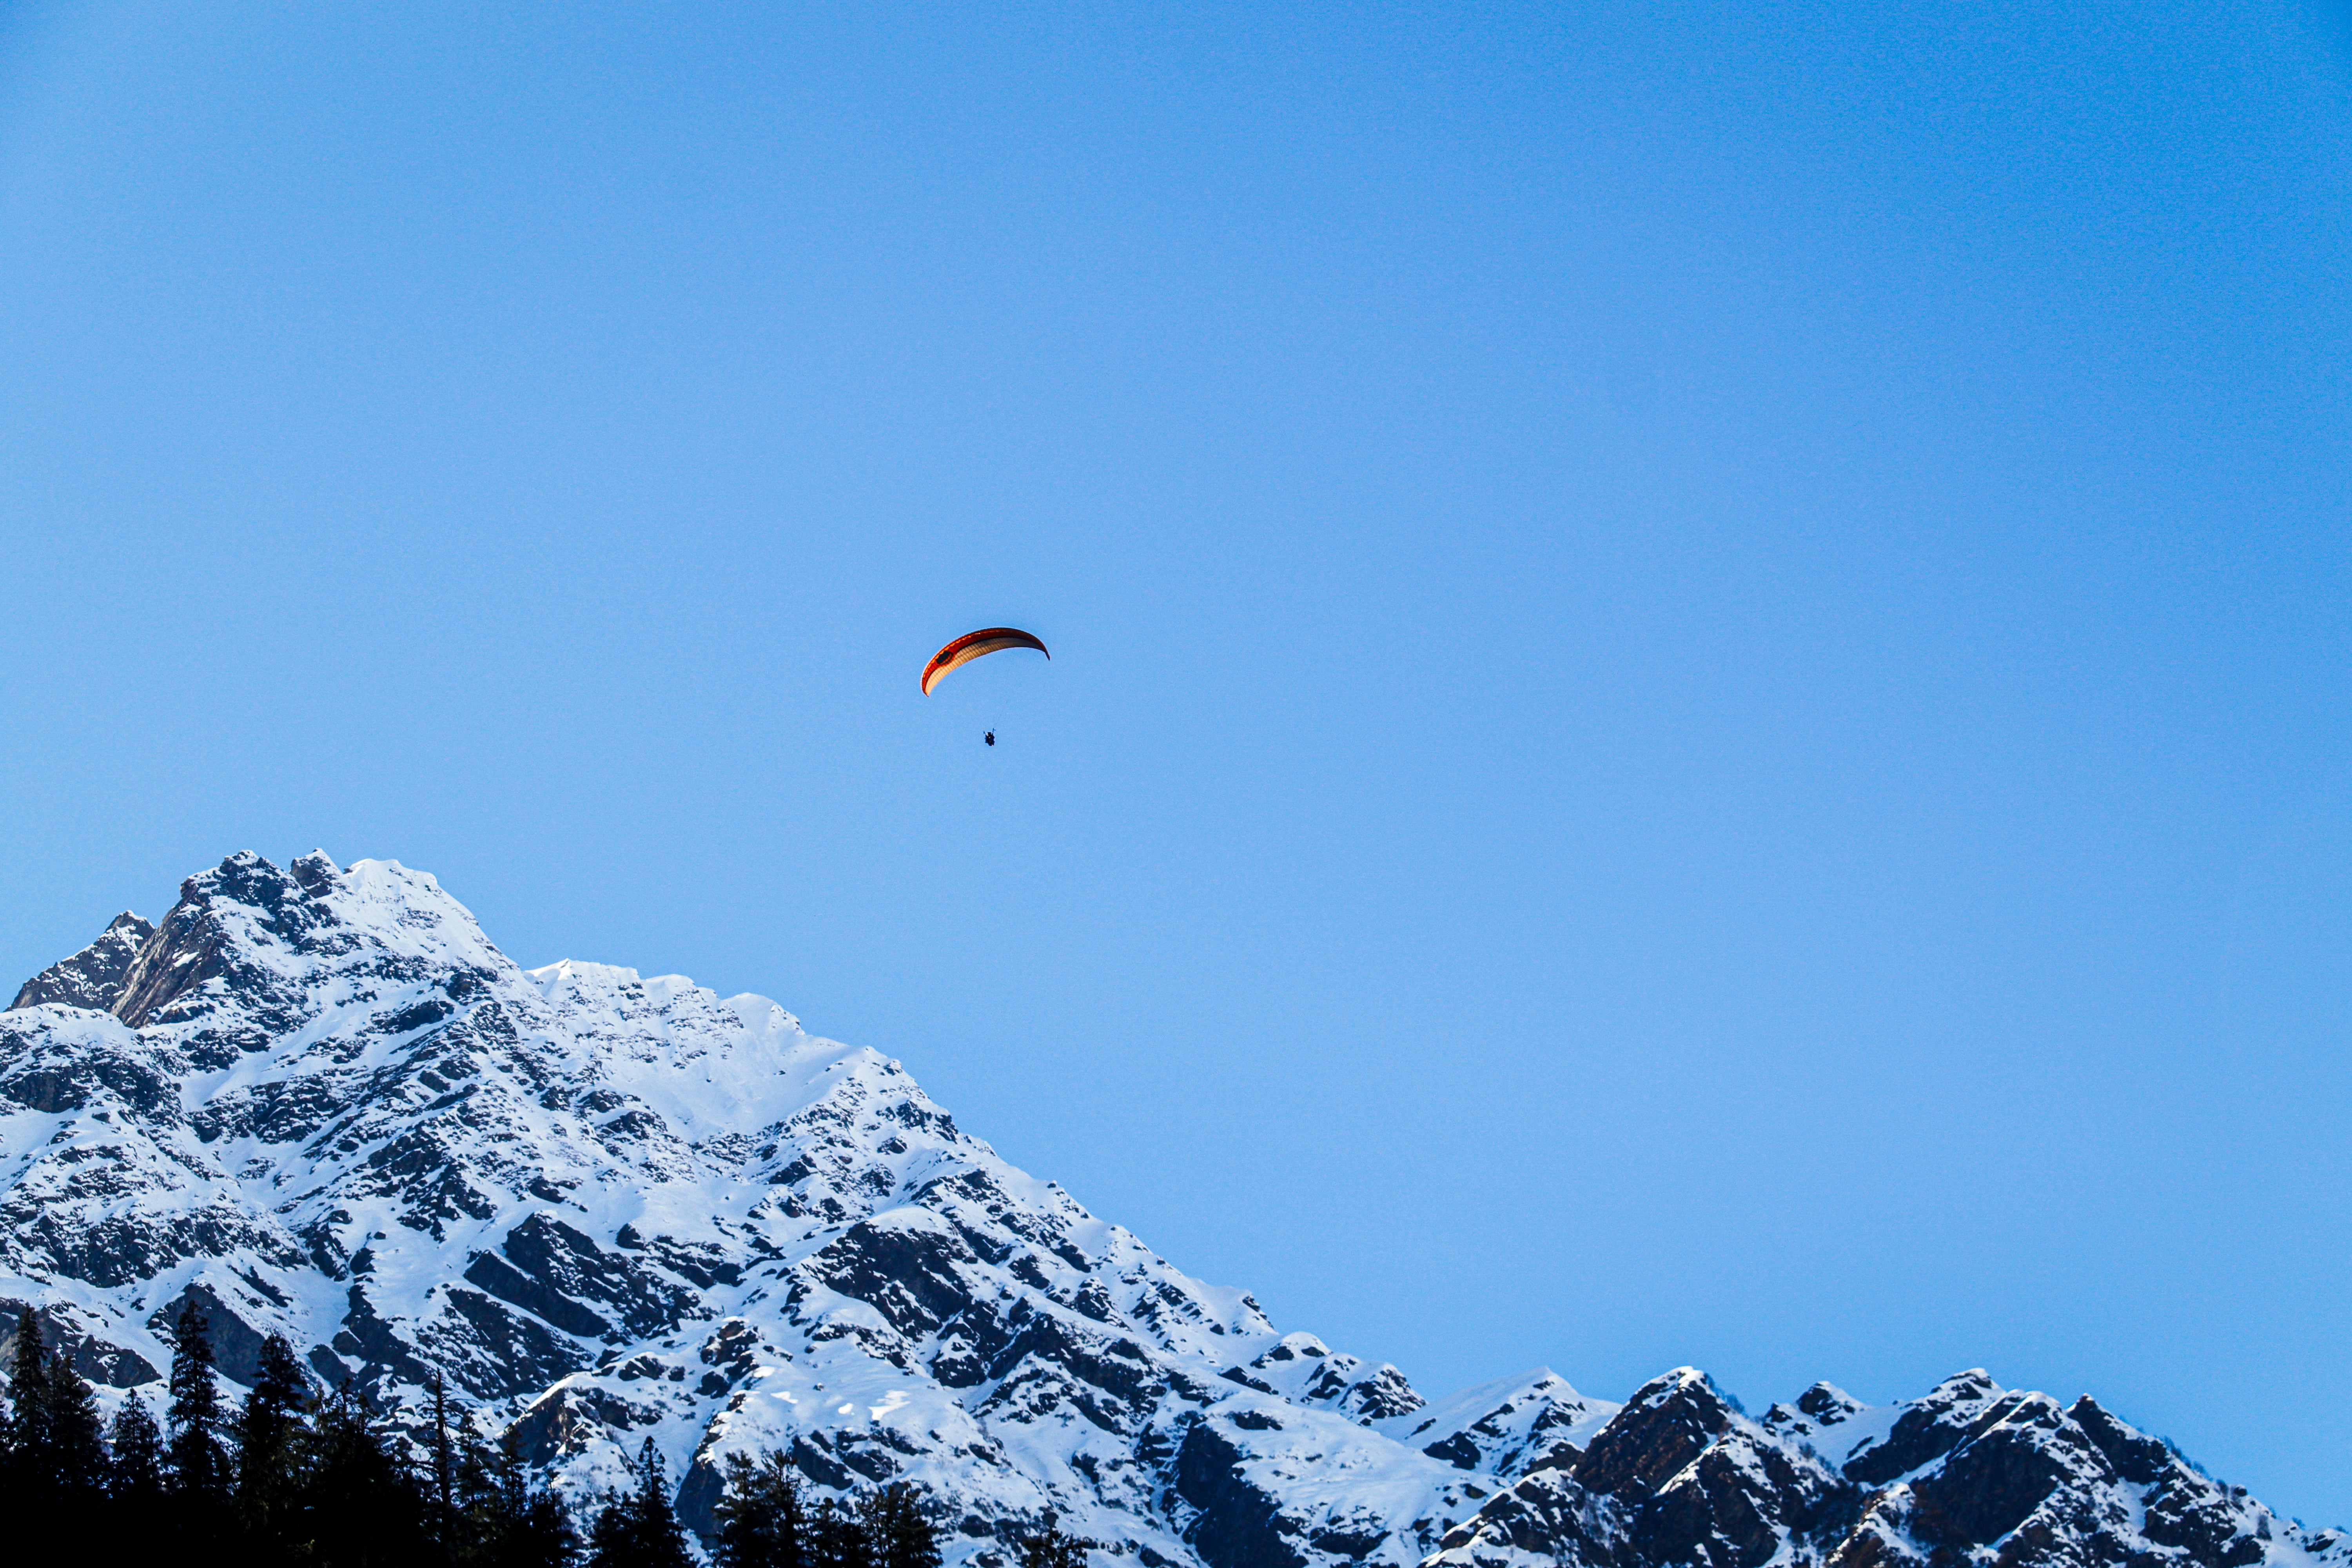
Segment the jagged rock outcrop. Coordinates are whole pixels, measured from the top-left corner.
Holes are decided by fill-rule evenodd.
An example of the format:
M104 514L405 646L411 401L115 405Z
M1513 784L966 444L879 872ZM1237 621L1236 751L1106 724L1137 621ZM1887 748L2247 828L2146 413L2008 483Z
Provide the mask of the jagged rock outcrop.
M129 917L26 985L0 1023L0 1311L30 1304L110 1402L159 1396L166 1326L188 1302L205 1310L224 1373L248 1379L264 1335L287 1334L321 1383L355 1382L404 1420L441 1377L485 1432L508 1430L567 1488L600 1489L646 1436L667 1455L688 1521L707 1528L726 1453L779 1448L814 1486L843 1490L904 1478L929 1487L949 1522L949 1560L995 1568L1045 1516L1147 1568L1338 1568L1341 1564L1578 1563L1602 1568L1906 1562L2352 1568L2344 1540L2281 1521L2086 1400L2066 1408L1969 1373L1909 1405L1872 1410L1824 1384L1756 1421L1693 1370L1657 1379L1621 1408L1540 1371L1427 1405L1401 1373L1275 1328L1248 1294L1197 1281L959 1128L892 1060L809 1036L775 1003L591 963L519 969L428 875L311 853L284 869L246 854L191 879L160 925Z
M57 1005L93 1010L110 1010L115 999L121 995L131 967L154 928L137 914L126 911L117 917L93 943L25 983L11 1005L12 1010L47 1005Z
M2340 1531L2308 1531L2200 1472L2163 1442L2133 1430L2085 1396L2066 1409L2045 1394L2003 1390L1979 1369L1958 1373L1919 1400L1874 1410L1826 1383L1752 1421L1691 1368L1648 1384L1602 1429L1575 1468L1533 1473L1448 1534L1430 1568L1503 1568L1545 1562L1623 1568L1758 1568L1773 1562L1848 1568L1977 1563L2007 1568L2250 1568L2256 1563L2352 1563L2352 1542Z

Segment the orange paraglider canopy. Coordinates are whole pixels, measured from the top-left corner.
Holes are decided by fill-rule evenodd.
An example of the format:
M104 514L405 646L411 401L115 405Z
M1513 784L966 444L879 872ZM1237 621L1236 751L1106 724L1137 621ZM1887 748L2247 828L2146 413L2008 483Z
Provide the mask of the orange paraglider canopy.
M947 644L935 654L924 668L920 681L922 692L928 696L936 683L949 672L986 654L1014 647L1031 648L1051 657L1043 642L1028 632L1009 627L992 627L971 632Z

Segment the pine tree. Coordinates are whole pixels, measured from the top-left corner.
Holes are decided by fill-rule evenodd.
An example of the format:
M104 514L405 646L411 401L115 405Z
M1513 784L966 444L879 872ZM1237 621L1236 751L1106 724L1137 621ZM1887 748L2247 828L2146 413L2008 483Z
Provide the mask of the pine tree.
M562 1495L548 1488L534 1488L513 1434L509 1431L488 1463L489 1488L482 1510L488 1523L475 1533L481 1562L500 1568L568 1568L578 1560L581 1543Z
M1067 1535L1058 1530L1054 1513L1047 1512L1044 1533L1024 1540L1021 1549L1021 1568L1087 1568L1089 1552L1095 1542Z
M109 1435L110 1458L108 1489L116 1507L152 1509L163 1496L163 1479L161 1433L144 1400L134 1394L126 1398L115 1415Z
M682 1531L672 1506L663 1462L650 1435L644 1441L637 1466L638 1494L634 1510L643 1568L692 1568Z
M167 1466L172 1492L186 1510L208 1516L226 1504L229 1494L230 1465L221 1436L223 1423L212 1348L206 1337L209 1322L193 1300L184 1306L173 1331L173 1354L169 1384ZM208 1518L191 1526L210 1532L219 1526Z
M68 1352L62 1346L52 1352L43 1393L48 1407L47 1425L51 1449L50 1475L61 1506L74 1511L93 1506L105 1489L108 1458L102 1442L100 1419L93 1390L75 1367Z
M607 1497L593 1519L588 1537L587 1568L641 1568L635 1513L634 1493Z
M600 1510L591 1528L589 1568L693 1568L670 1500L664 1465L651 1437L647 1436L632 1468L634 1485L629 1492L609 1499Z
M806 1556L810 1568L874 1568L876 1553L857 1513L827 1497L810 1510L807 1531L808 1546Z
M580 1542L568 1508L561 1495L547 1488L532 1490L526 1504L503 1542L497 1561L500 1568L571 1568L579 1559Z
M908 1483L898 1481L870 1493L861 1500L860 1516L877 1568L941 1568L941 1557L935 1527L926 1514L920 1489Z
M5 1435L10 1489L20 1505L41 1506L52 1492L56 1479L56 1454L50 1425L55 1408L47 1389L49 1365L37 1321L29 1306L20 1310L9 1378L10 1412Z
M719 1526L713 1556L719 1568L805 1568L804 1520L797 1482L782 1452L771 1450L757 1464L740 1451L727 1456L725 1489L714 1510Z
M161 1433L144 1400L133 1394L119 1407L109 1433L108 1500L110 1537L121 1562L131 1563L161 1562L165 1498Z
M443 1542L446 1560L472 1568L478 1564L498 1564L501 1559L501 1539L507 1529L506 1500L495 1457L468 1426L451 1435L450 1518L445 1522Z
M235 1500L237 1516L249 1542L266 1557L283 1548L295 1497L299 1489L304 1408L307 1403L308 1381L288 1341L274 1332L262 1344L255 1384L249 1391L236 1421L236 1473Z
M27 1308L19 1313L9 1379L9 1414L5 1434L5 1462L0 1496L7 1510L6 1552L32 1562L59 1555L68 1547L64 1527L68 1511L61 1507L59 1466L54 1429L56 1402L48 1386L54 1364L45 1350L37 1320Z
M366 1396L349 1382L321 1406L313 1424L299 1498L309 1561L325 1568L380 1568L425 1563L433 1555L425 1524L428 1504L424 1488L387 1438Z

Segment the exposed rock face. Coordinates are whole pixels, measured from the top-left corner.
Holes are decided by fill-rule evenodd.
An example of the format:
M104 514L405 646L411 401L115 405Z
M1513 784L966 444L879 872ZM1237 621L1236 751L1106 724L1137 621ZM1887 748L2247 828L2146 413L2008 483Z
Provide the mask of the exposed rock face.
M116 917L96 942L24 984L12 1005L12 1010L51 1004L89 1009L110 1010L122 991L131 967L144 943L152 936L154 927L136 914L127 911Z
M2251 1568L2252 1563L2352 1563L2352 1542L2340 1531L2307 1531L2200 1473L2161 1441L2134 1431L2086 1397L2064 1410L2044 1394L2001 1390L1981 1370L1958 1373L1916 1402L1874 1410L1825 1384L1752 1421L1716 1394L1700 1373L1685 1368L1647 1384L1608 1423L1572 1473L1552 1468L1530 1475L1448 1534L1431 1568L1499 1568L1548 1562L1621 1568L1758 1568L1773 1561L1839 1568L1979 1563L2001 1568Z
M1610 1568L1759 1568L1779 1559L1873 1568L1880 1559L2227 1567L2352 1562L2341 1537L2308 1534L2210 1480L2085 1399L2069 1409L1966 1373L1910 1405L1874 1410L1824 1384L1753 1421L1696 1371L1657 1379L1621 1409L1541 1371L1427 1405L1400 1373L1274 1328L1249 1295L1195 1280L957 1128L894 1061L808 1036L774 1003L589 963L520 971L426 875L310 854L283 870L247 854L190 879L159 927L125 916L84 952L36 977L0 1020L0 1311L31 1304L110 1400L159 1397L166 1326L187 1302L205 1310L225 1374L245 1380L266 1334L285 1332L322 1381L353 1380L410 1418L438 1374L487 1430L508 1429L567 1487L604 1487L646 1435L667 1454L688 1521L706 1529L727 1452L777 1447L819 1488L920 1481L947 1510L949 1560L993 1568L1045 1515L1149 1568L1334 1568L1342 1563L1575 1562Z

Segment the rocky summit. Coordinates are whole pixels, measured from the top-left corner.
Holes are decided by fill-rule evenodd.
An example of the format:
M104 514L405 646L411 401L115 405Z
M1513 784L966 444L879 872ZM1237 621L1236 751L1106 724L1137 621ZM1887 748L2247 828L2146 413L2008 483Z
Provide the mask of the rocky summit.
M667 1455L687 1522L707 1531L724 1455L780 1448L813 1486L840 1492L898 1478L928 1487L947 1528L949 1561L994 1568L1050 1515L1112 1559L1159 1568L1337 1568L1340 1564L1747 1568L1773 1564L2115 1564L2121 1568L2352 1568L2352 1541L2284 1520L2084 1397L2068 1405L1965 1372L1913 1402L1873 1408L1824 1383L1755 1418L1694 1369L1669 1372L1617 1405L1539 1370L1428 1404L1402 1373L1274 1326L1248 1293L1199 1281L961 1130L893 1060L810 1036L776 1003L594 963L520 969L427 874L313 852L283 869L247 853L189 879L160 925L125 913L88 947L26 982L0 1022L0 1304L30 1306L109 1400L161 1400L166 1321L199 1302L226 1376L247 1380L266 1335L287 1335L323 1385L352 1383L410 1422L438 1376L486 1434L509 1433L568 1489L608 1488L646 1436Z

